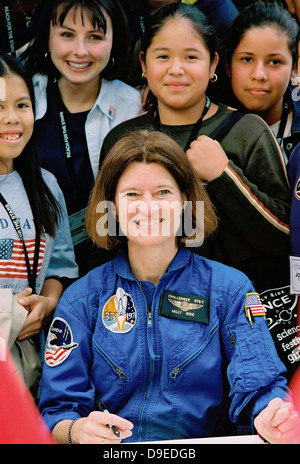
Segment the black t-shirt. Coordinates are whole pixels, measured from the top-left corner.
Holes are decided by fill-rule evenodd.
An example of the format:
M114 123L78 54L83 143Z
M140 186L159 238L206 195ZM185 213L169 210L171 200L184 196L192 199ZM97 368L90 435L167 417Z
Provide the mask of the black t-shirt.
M16 0L0 0L0 50L9 53L13 51L12 47L16 50L18 50L34 38L39 27L43 27L46 8L50 8L54 1L52 0L26 0L28 1L20 0L20 6Z
M89 111L78 113L70 113L63 103L58 93L56 85L49 79L47 91L48 105L46 115L35 123L35 133L40 160L42 167L50 171L55 175L64 195L69 215L79 211L87 206L89 197L94 181L88 150L85 132L85 123ZM63 109L71 150L71 158L67 158L59 114L60 109Z

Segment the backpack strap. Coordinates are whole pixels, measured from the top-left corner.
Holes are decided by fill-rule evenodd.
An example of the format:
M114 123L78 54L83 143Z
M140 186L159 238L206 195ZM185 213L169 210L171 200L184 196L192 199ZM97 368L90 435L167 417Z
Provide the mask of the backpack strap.
M211 134L209 134L209 137L215 140L220 141L231 129L245 114L239 111L235 110L236 111L233 111L221 122L219 126L213 130Z

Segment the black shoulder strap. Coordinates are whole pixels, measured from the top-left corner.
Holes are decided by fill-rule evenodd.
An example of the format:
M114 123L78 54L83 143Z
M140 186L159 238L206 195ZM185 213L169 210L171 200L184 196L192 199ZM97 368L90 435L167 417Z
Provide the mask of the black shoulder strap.
M245 114L239 111L234 110L236 111L233 111L221 122L219 126L213 130L211 134L209 134L209 137L215 140L220 141L231 129Z

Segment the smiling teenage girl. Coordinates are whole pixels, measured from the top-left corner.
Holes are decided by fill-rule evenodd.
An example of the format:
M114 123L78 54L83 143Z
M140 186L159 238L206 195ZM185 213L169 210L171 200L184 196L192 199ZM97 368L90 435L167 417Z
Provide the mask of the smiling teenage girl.
M30 338L34 346L33 336L39 334L46 322L52 315L63 290L62 278L77 278L77 267L74 260L74 254L63 196L52 174L39 168L37 155L33 145L34 105L34 95L31 80L20 62L8 55L0 54L1 97L0 102L0 231L0 248L1 252L0 269L0 288L11 288L13 294L18 294L28 287L32 289L22 294L23 298L20 302L29 311L24 326L19 329L17 344ZM18 348L14 345L12 349L15 361L20 363L19 351L22 352L22 347ZM35 395L38 377L33 381L33 376L29 376L32 383L26 383Z
M28 51L27 65L35 74L33 78L37 103L36 132L39 152L43 166L55 174L62 189L66 199L75 251L81 275L88 270L88 254L84 218L89 195L98 171L99 152L104 137L110 129L120 122L141 112L140 94L136 90L117 79L122 73L126 62L128 50L126 19L118 0L89 0L83 1L57 0L52 8L48 8L47 25L41 30L33 44Z

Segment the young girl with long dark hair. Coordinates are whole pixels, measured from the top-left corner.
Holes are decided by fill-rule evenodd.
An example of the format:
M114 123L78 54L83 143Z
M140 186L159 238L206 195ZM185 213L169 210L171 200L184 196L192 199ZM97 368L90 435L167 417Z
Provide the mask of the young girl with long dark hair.
M51 317L63 290L64 280L76 278L78 274L63 195L53 175L39 167L38 156L34 146L33 130L34 126L34 94L31 80L23 65L16 59L1 52L0 57L0 174L0 288L11 288L13 295L22 292L20 303L27 309L28 313L25 323L17 337L19 343L36 336Z

